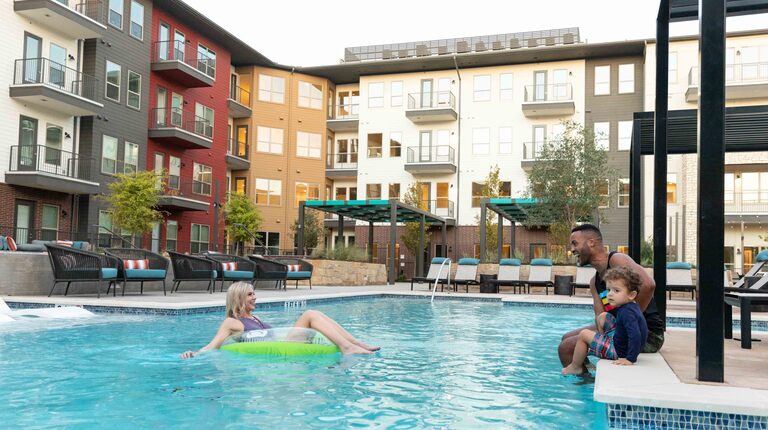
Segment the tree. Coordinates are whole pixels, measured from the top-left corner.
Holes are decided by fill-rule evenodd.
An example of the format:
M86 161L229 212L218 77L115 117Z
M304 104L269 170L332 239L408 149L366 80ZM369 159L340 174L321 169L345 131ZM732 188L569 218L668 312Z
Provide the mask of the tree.
M227 233L230 239L237 244L247 242L251 237L248 232L254 233L260 229L262 221L261 215L256 205L249 200L247 196L241 193L231 193L228 200L224 205L221 210Z
M163 213L158 209L160 190L157 186L159 177L152 171L142 171L133 173L116 175L116 180L108 185L110 194L101 198L109 204L107 211L111 218L113 226L132 236L140 236L150 232L154 222L160 221L163 217Z
M487 259L492 261L497 252L498 241L497 226L497 215L492 211L487 211L486 216L486 255ZM489 172L483 183L481 194L482 198L496 198L501 196L503 182L500 179L500 169L498 165L494 165ZM478 225L478 236L479 234L479 226L481 222L480 215L475 215L475 224Z
M549 225L550 233L555 244L567 249L570 231L578 222L592 219L602 205L606 205L611 196L609 190L618 188L608 186L617 183L617 172L608 166L606 151L596 147L594 135L577 122L565 121L563 133L543 145L528 175L528 195L539 201L529 212L529 220L525 223L530 226Z
M325 235L325 229L323 223L318 216L316 210L305 208L304 227L304 245L306 249L313 250L318 247ZM293 223L290 228L295 241L298 236L298 218Z
M405 232L401 236L404 246L416 257L418 257L418 253L420 232L420 222L407 222L405 225ZM411 184L406 191L403 197L403 203L426 210L428 210L429 202L421 201L421 193L422 183L418 181ZM424 249L426 249L427 244L425 239ZM425 229L427 228L425 224Z

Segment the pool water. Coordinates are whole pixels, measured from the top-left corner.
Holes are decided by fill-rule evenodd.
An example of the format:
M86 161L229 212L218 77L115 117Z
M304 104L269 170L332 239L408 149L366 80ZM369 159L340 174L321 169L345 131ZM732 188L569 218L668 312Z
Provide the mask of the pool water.
M217 314L177 317L98 315L95 319L73 323L34 321L0 329L0 422L4 428L220 428L471 428L590 429L607 427L604 406L593 401L593 385L572 377L561 377L556 348L563 331L589 323L592 311L544 307L520 307L469 301L436 301L433 306L426 300L379 298L341 302L319 303L310 307L327 313L360 339L383 347L375 356L321 357L298 362L276 362L217 350L185 361L178 358L181 351L200 348L210 340L223 316ZM257 308L256 313L274 326L292 324L305 308Z

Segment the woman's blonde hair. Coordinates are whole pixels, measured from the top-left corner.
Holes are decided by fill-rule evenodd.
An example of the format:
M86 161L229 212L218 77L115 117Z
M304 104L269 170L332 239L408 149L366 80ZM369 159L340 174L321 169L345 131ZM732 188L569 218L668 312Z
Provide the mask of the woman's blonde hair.
M237 319L246 311L247 292L253 291L253 287L251 283L245 282L235 282L228 289L226 299L226 316Z

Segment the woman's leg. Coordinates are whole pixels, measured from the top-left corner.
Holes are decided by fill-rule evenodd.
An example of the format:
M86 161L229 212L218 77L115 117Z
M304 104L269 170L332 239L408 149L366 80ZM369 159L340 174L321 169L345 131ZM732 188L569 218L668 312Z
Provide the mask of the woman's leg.
M370 354L371 351L357 344L355 338L331 319L318 311L309 310L303 313L299 319L295 322L295 327L308 328L314 329L322 334L339 347L344 354Z
M582 364L587 356L590 344L594 338L596 332L586 329L581 331L578 341L574 349L572 363L565 367L562 372L567 375L570 374L579 375L585 373Z
M372 346L365 343L356 338L339 324L334 320L323 313L319 311L308 311L316 314L315 316L316 318L325 319L337 329L341 334L343 336L351 342L355 344L371 351L376 351L381 349L377 346Z

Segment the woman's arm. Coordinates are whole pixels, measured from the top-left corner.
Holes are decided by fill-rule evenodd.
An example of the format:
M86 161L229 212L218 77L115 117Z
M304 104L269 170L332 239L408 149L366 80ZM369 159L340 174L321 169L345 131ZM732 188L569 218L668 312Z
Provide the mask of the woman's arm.
M242 322L233 318L226 318L221 324L214 338L205 346L195 352L191 351L187 351L181 354L181 358L185 359L190 358L201 352L208 351L214 349L218 349L228 337L237 332L240 332L244 330L244 326Z

